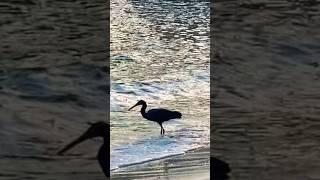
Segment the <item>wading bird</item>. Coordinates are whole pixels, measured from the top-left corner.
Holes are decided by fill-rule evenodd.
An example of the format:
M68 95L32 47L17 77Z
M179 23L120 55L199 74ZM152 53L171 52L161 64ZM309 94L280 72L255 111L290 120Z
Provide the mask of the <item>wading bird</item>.
M94 123L88 123L91 125L85 133L84 133L78 138L73 141L67 145L61 150L58 153L58 155L63 155L63 153L80 143L86 140L97 137L103 137L104 141L103 145L100 148L98 153L97 158L102 169L106 177L110 177L109 164L110 159L109 156L109 142L110 144L109 138L109 134L110 128L109 124L108 124L104 122L98 122Z
M161 135L165 134L165 131L162 125L162 123L171 119L181 118L182 114L180 112L176 111L172 111L165 109L150 109L147 113L146 111L147 105L145 101L141 100L139 100L135 105L128 109L130 110L139 105L143 105L142 106L140 111L143 117L144 118L148 120L156 122L160 125L161 129L160 135L161 133Z

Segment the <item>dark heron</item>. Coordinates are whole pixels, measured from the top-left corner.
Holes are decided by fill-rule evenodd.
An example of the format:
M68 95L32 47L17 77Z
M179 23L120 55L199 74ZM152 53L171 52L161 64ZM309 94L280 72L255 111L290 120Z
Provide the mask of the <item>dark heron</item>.
M156 122L160 125L161 129L160 135L161 133L161 135L165 134L165 131L162 125L162 123L171 119L181 118L182 116L182 114L180 112L176 111L172 111L165 109L150 109L147 113L146 111L147 105L145 101L141 100L139 100L136 104L129 109L130 110L135 107L139 105L142 105L142 107L140 111L143 117L144 118L148 120Z
M109 158L109 133L110 129L109 124L108 124L104 122L98 122L94 123L88 123L91 125L85 133L84 133L79 137L67 145L61 150L58 153L58 155L63 155L63 153L80 143L86 140L97 137L103 137L104 141L103 145L100 148L98 153L97 158L102 169L106 177L110 177L109 164L110 159Z
M212 170L213 174L212 172L213 176L213 179L220 180L225 180L229 178L228 174L231 170L228 164L225 162L216 158L212 157L210 157L210 160L212 165L211 167L213 171Z

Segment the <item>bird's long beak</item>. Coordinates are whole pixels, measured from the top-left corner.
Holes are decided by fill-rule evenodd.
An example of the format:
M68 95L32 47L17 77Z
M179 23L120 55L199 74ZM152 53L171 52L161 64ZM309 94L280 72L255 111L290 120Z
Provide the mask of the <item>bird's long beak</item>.
M136 104L127 110L129 110L129 111L135 107L138 106L138 103Z
M75 146L80 143L90 138L87 132L86 132L78 138L73 141L67 145L56 154L60 155L63 155L63 153Z

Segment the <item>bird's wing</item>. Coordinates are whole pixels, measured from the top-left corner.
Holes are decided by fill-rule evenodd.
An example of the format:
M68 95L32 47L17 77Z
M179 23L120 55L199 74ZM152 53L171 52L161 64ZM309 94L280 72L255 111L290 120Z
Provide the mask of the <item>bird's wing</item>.
M182 116L180 112L167 110L168 109L150 109L147 114L148 114L149 118L152 119L166 120L178 118L182 118L180 117Z

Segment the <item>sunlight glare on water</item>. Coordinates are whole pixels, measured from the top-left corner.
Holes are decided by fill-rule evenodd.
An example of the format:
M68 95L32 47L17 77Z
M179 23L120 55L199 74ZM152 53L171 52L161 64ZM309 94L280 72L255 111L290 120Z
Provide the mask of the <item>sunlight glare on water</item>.
M114 169L122 166L160 158L170 155L183 153L187 150L207 146L209 142L209 108L210 102L209 45L209 2L203 1L190 2L172 1L130 1L112 0L111 5L111 101L111 168ZM158 124L143 119L137 107L130 111L127 110L142 98L148 105L147 109L160 107L180 111L183 115L182 119L178 119L163 123L166 130L165 138L160 136L160 128Z

